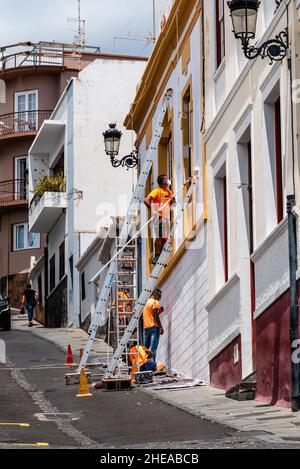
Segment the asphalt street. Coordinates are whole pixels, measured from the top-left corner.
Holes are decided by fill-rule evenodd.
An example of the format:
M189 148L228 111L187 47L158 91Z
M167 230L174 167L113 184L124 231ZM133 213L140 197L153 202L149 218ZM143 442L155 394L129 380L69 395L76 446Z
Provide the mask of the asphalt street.
M0 448L95 448L178 448L266 448L266 444L256 439L254 434L241 433L194 416L167 404L139 390L117 393L108 393L92 390L93 397L77 399L78 386L66 386L64 377L68 369L64 364L66 356L55 345L33 335L28 331L16 331L0 332L0 339L5 340L7 352L7 363L0 365Z

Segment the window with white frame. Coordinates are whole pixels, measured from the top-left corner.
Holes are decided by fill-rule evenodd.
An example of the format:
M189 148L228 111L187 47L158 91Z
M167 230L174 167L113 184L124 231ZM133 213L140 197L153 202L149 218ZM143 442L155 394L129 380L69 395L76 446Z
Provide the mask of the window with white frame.
M28 223L22 223L13 225L13 247L14 251L29 249L40 249L40 233L30 233L28 229Z
M215 12L216 18L215 16L216 24L216 61L217 69L221 63L225 56L225 4L224 0L215 0Z
M15 112L17 116L15 120L16 131L23 132L30 131L34 131L38 129L38 121L37 117L38 103L38 90L32 90L30 91L26 91L15 93Z
M225 283L229 280L229 243L228 202L228 184L226 168L227 149L221 153L221 156L217 157L217 161L213 167L214 175L214 208L213 212L214 238L215 266L215 271L216 291L223 287Z
M271 233L274 228L282 221L285 215L284 199L285 195L284 164L282 148L282 124L281 113L282 115L280 92L280 79L274 85L271 79L269 84L263 92L264 106L264 128L265 136L264 140L265 144L267 158L265 160L265 166L264 183L267 190L266 194L268 210L266 216L267 234ZM277 78L275 74L273 82Z

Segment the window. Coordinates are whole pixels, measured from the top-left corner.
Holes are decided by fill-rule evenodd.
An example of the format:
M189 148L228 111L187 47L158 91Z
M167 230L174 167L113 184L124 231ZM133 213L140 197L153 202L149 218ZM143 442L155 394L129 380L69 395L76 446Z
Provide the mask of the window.
M219 160L218 167L214 169L214 222L213 220L214 228L214 249L215 267L216 291L223 287L229 278L229 235L228 212L228 183L226 169L226 150ZM220 162L221 159L224 160Z
M183 113L182 118L182 131L183 153L183 181L186 181L193 176L193 113L191 91L191 83L189 83L188 87L183 95L182 106ZM192 231L195 224L195 213L194 194L193 194L187 207L185 207L184 216L184 237L189 236ZM190 186L185 185L184 196L185 196Z
M55 287L55 255L53 255L53 256L50 260L50 293Z
M60 280L64 277L65 273L65 242L64 242L60 245L59 250L59 280Z
M275 178L276 194L277 216L277 222L279 223L283 220L284 216L283 199L283 183L282 160L282 147L281 124L281 111L280 96L276 101L274 105L275 133Z
M264 127L265 135L264 144L267 157L265 159L264 192L268 208L265 219L266 227L266 235L270 234L283 219L285 215L284 199L285 191L284 183L283 164L281 123L281 112L282 114L280 95L280 79L274 84L277 77L275 74L274 80L269 82L263 91L264 107Z
M190 90L188 90L185 95L183 99L183 118L182 122L183 138L183 147L184 169L184 181L185 181L192 176L192 116L191 101Z
M15 159L15 195L16 199L21 200L26 200L27 198L27 158L25 157L18 157L16 158Z
M86 297L85 280L85 272L83 271L81 275L81 295L82 301L84 301Z
M30 131L34 131L38 129L37 113L38 107L38 93L37 89L32 91L21 92L15 94L15 112L17 113L16 124L16 131L23 132Z
M28 230L28 223L19 224L13 225L13 245L15 251L29 249L40 249L40 234L36 233L30 233Z
M224 0L215 0L216 10L216 60L217 68L219 67L222 61L225 56L225 27L224 4Z

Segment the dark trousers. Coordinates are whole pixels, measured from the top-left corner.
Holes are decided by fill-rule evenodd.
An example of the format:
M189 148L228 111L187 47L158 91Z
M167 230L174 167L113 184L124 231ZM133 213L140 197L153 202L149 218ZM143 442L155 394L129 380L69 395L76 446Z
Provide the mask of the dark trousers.
M153 353L153 359L155 363L156 361L156 355L160 337L160 329L157 327L151 327L153 328L148 328L144 330L144 346L148 349L150 349Z

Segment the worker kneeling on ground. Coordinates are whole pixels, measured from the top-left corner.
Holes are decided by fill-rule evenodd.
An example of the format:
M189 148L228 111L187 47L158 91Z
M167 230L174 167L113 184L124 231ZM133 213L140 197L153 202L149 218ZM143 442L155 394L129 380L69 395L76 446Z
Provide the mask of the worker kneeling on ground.
M131 348L130 353L130 360L133 366L133 372L137 372L139 366L141 372L150 371L158 371L160 372L165 370L165 365L157 365L153 358L153 352L145 347L146 346L135 346Z
M170 219L170 209L172 205L176 203L176 201L172 192L169 188L171 184L166 175L160 175L157 180L159 187L152 191L144 200L145 205L151 210L151 217L156 214L159 216L155 218L155 223L154 227L155 231L155 255L152 263L156 264L167 240L169 235Z

